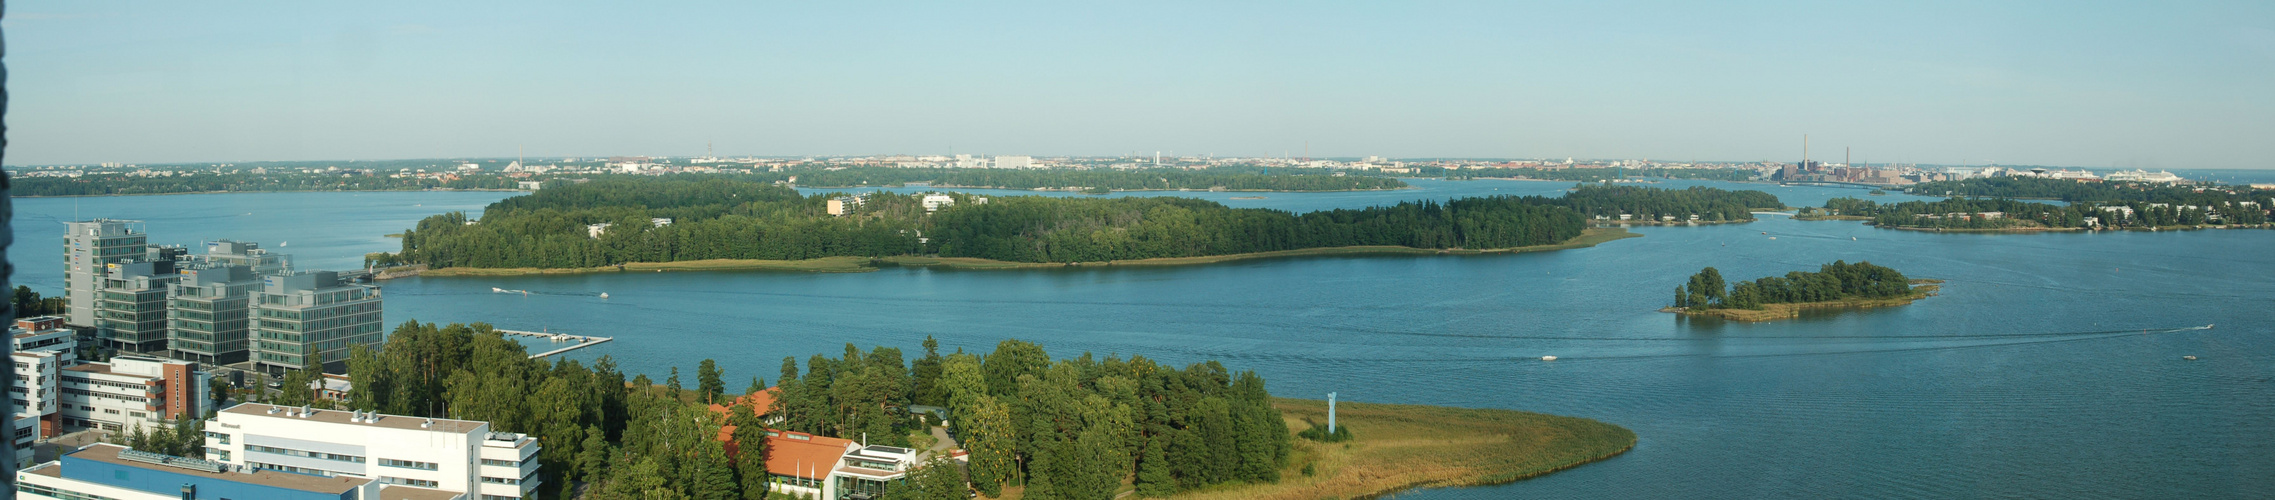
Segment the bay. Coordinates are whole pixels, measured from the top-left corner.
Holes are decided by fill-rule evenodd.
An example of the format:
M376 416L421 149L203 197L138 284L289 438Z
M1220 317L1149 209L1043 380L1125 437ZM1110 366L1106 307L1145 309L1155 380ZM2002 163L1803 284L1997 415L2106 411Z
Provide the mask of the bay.
M737 390L753 376L774 380L784 357L842 354L845 344L900 346L910 354L928 334L949 350L986 351L1005 337L1039 341L1055 355L1138 355L1178 364L1214 359L1264 375L1275 395L1317 398L1332 390L1348 401L1495 407L1589 417L1629 427L1641 436L1636 450L1610 460L1510 485L1411 492L1423 498L1693 498L1958 497L2247 498L2275 491L2275 342L2268 337L2275 298L2275 231L1986 235L1880 230L1852 222L1803 222L1772 214L1752 224L1635 229L1646 236L1560 252L1466 257L1349 257L1259 260L1197 267L987 271L889 268L872 273L626 273L498 278L418 278L385 282L387 321L472 322L618 338L568 356L585 362L608 354L629 371L662 379L673 365L690 372L699 359L717 358ZM187 243L220 238L260 241L311 268L360 267L363 252L394 250L391 234L432 213L478 208L512 193L413 192L236 194L16 200L16 279L52 295L61 285L60 221L96 217L145 219L156 243ZM1873 261L1917 277L1946 279L1942 295L1900 308L1824 313L1793 321L1753 325L1686 319L1656 311L1687 276L1709 265L1736 279L1808 269L1837 259ZM1488 194L1556 194L1571 182L1419 181L1409 190L1345 193L1116 193L1199 197L1235 206L1311 210ZM1862 190L1667 180L1654 186L1762 189L1800 207ZM491 293L490 287L532 290L529 296ZM1010 195L1026 191L962 190Z

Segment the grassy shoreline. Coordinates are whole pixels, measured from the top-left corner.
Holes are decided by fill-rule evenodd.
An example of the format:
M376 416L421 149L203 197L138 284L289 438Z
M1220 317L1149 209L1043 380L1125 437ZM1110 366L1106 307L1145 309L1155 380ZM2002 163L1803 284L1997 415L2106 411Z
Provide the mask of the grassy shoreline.
M878 258L844 256L802 260L760 260L726 259L646 263L629 263L619 266L580 268L478 268L456 267L424 271L418 275L444 277L467 276L507 276L596 273L603 272L728 271L870 272L884 265L979 270L1066 268L1114 266L1168 266L1199 265L1256 259L1327 256L1392 255L1475 255L1551 251L1590 247L1606 242L1643 235L1616 228L1588 228L1579 236L1563 243L1498 249L1430 249L1396 246L1361 246L1329 247L1226 255L1070 263L1038 263L955 257L898 256Z
M1341 402L1337 409L1338 425L1350 427L1355 438L1345 443L1323 443L1297 438L1292 458L1279 483L1230 486L1182 493L1170 498L1205 500L1242 498L1309 500L1323 498L1379 498L1419 488L1462 487L1502 484L1536 477L1613 457L1633 448L1637 436L1627 428L1589 419L1507 410ZM1274 403L1288 421L1291 432L1325 421L1325 401L1279 398ZM1310 476L1301 472L1308 466L1314 470Z
M1733 309L1716 309L1694 310L1671 307L1661 309L1661 311L1690 316L1717 317L1739 322L1762 322L1798 318L1802 311L1820 309L1862 309L1901 306L1938 294L1942 280L1913 280L1913 293L1900 297L1873 299L1850 298L1832 301L1797 303L1763 304L1763 310Z

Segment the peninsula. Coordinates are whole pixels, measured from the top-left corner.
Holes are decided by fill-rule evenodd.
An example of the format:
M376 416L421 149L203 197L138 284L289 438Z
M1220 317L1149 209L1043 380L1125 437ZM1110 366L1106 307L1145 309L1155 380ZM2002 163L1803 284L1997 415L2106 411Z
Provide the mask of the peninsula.
M1750 322L1797 318L1804 309L1854 309L1905 305L1934 294L1939 289L1938 280L1913 280L1892 269L1865 262L1851 263L1836 261L1822 266L1818 272L1793 271L1781 277L1773 276L1727 286L1719 270L1709 266L1691 277L1686 284L1677 286L1675 304L1661 311L1694 316L1705 316Z

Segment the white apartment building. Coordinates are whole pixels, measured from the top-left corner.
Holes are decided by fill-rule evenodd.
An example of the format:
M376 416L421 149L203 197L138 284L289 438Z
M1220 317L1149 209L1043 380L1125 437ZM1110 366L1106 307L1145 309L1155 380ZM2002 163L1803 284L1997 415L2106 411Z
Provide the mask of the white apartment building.
M197 363L142 356L120 355L107 362L88 362L63 366L58 370L60 399L57 414L64 430L98 428L109 431L130 432L138 426L147 429L170 425L174 419L186 416L196 418L203 415L211 405L207 389L211 374L197 370Z
M440 419L245 403L221 411L206 425L206 458L234 469L278 471L333 478L361 478L384 484L466 493L469 500L519 499L532 493L542 481L536 457L541 447L535 438L521 434L492 432L488 422Z
M1029 168L1033 167L1033 159L1029 156L996 156L994 159L995 168Z
M18 319L10 329L12 346L11 359L17 380L9 390L15 412L11 417L14 425L11 438L15 445L17 465L32 457L32 444L61 434L61 423L57 416L61 394L59 390L60 369L76 361L78 341L75 330L63 327L64 316L43 316Z
M941 208L952 206L955 204L955 199L949 195L943 194L926 194L921 199L921 204L927 212L934 212Z

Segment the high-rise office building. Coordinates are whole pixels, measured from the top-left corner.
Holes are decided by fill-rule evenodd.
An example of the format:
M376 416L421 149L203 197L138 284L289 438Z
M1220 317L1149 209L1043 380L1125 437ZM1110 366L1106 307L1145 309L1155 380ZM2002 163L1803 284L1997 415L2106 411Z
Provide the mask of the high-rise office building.
M253 303L252 358L255 370L275 374L319 363L345 363L352 346L376 344L382 340L381 295L378 287L342 281L335 271L303 271L262 277L262 286Z
M249 266L219 265L182 270L178 281L169 285L167 342L171 358L217 365L240 363L249 360L249 339L252 299L262 289L262 281Z
M85 327L96 326L97 292L102 286L110 264L146 256L147 238L141 221L101 219L68 223L66 239L66 296L69 304L65 315L67 324Z
M169 287L180 278L171 259L160 259L153 261L128 260L105 265L107 272L95 295L95 328L103 348L125 353L164 353L167 345L167 296Z

